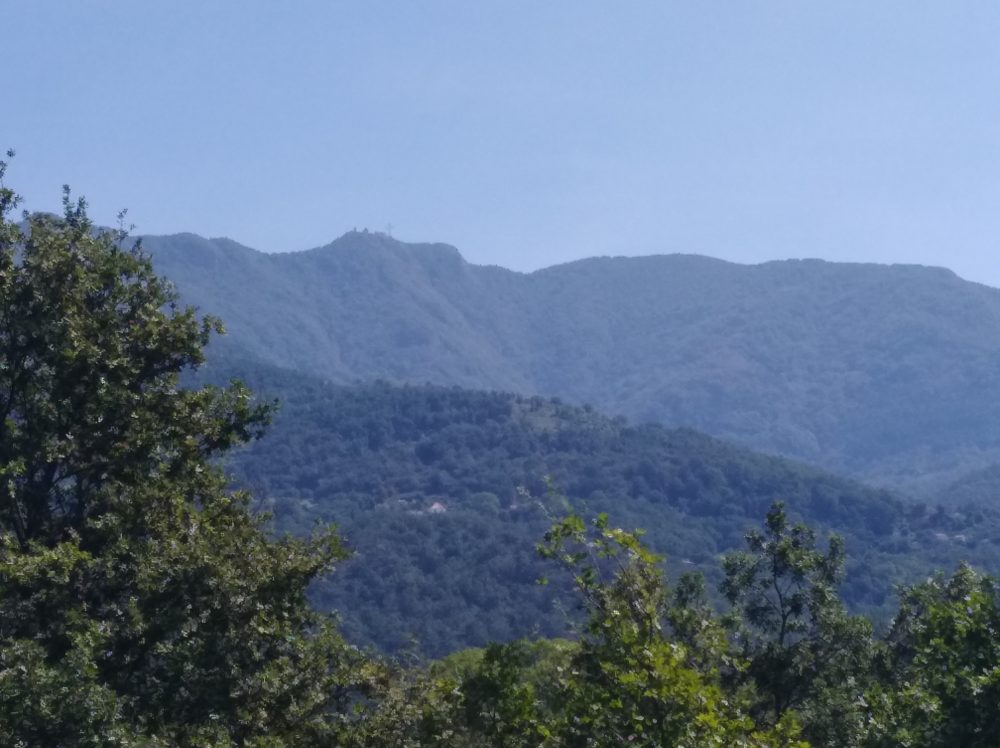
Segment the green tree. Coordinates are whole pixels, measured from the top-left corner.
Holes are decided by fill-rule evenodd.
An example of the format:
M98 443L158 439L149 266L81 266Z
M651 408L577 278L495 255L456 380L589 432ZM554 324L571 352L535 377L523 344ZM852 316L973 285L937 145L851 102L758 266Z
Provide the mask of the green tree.
M268 539L260 520L248 512L248 495L231 492L216 458L261 433L271 408L257 405L244 387L184 389L179 376L202 363L204 346L221 323L179 306L174 289L156 275L139 245L126 246L125 231L100 231L90 223L83 200L73 202L65 190L63 216L34 215L13 221L19 198L3 181L7 164L0 162L0 697L0 743L7 745L163 744L167 745L304 744L333 735L364 677L366 665L306 603L305 586L346 554L331 529L320 529L308 540Z
M589 529L579 517L571 516L553 526L539 549L543 556L560 562L573 570L587 616L579 647L564 681L564 705L562 720L552 727L562 746L590 746L628 744L654 746L753 746L798 745L794 720L780 720L773 730L758 730L735 692L725 692L719 672L693 654L683 641L671 637L663 624L668 617L667 595L658 557L645 548L637 534L610 527L605 516L600 515ZM692 664L701 661L702 670Z
M751 530L746 536L748 550L725 556L722 590L732 607L728 622L749 666L738 677L748 678L759 695L754 714L766 723L775 723L793 709L802 722L805 736L819 746L855 745L864 730L864 703L861 695L870 671L873 646L871 624L865 618L848 616L836 590L844 572L844 543L836 536L831 537L826 554L817 549L815 532L803 524L790 524L781 502L771 506L762 530Z
M525 643L519 641L504 645L496 644L487 647L476 668L462 679L459 689L462 695L463 721L474 733L481 736L486 744L514 748L527 748L539 745L550 734L541 721L534 686L523 677L530 662L530 652Z
M882 747L902 745L927 747L961 746L982 747L1000 745L1000 714L996 708L1000 697L1000 621L996 581L962 565L949 580L941 576L902 590L900 609L887 636L877 684L866 695L871 705L871 734L868 745Z

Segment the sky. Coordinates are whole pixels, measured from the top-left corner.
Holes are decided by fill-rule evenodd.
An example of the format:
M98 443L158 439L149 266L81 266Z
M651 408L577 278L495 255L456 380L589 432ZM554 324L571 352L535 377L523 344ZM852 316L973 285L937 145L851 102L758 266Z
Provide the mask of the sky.
M0 147L17 149L6 179L32 210L57 210L64 182L88 198L93 218L109 225L122 207L138 233L225 236L266 252L322 246L351 228L388 231L404 241L439 241L455 245L469 261L526 271L587 256L685 252L749 263L794 257L946 266L966 278L1000 287L1000 4L991 2L748 0L737 2L551 0L428 0L140 2L0 0L0 38L7 64L0 94Z

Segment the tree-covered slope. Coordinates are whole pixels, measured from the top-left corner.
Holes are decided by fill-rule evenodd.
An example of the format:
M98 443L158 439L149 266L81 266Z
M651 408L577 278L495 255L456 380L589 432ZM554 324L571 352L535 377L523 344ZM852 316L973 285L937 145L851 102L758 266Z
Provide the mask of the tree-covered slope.
M548 571L535 558L533 547L553 517L566 511L562 498L550 496L550 484L567 496L577 511L609 513L617 524L646 529L651 546L667 555L672 574L698 568L716 576L719 554L741 545L744 531L759 520L773 500L785 500L795 515L844 535L851 563L845 593L851 605L875 611L890 605L892 584L970 559L987 568L1000 568L1000 550L995 543L1000 517L995 511L930 511L874 489L787 460L760 455L688 430L673 430L654 425L630 426L624 420L541 398L431 386L333 385L307 376L245 361L207 367L204 376L221 379L238 370L257 391L282 399L281 410L267 437L235 454L229 467L275 515L278 528L306 533L317 518L338 522L357 556L315 591L319 605L340 610L348 636L393 650L405 647L412 635L425 651L436 654L537 631L546 635L566 633L567 615L554 603L553 587L539 588L534 582Z
M320 249L286 254L263 254L226 240L207 240L191 235L146 238L157 268L176 281L185 299L226 320L231 343L262 360L342 382L380 378L398 382L430 383L558 396L633 418L690 427L878 482L929 492L1000 459L1000 291L964 281L942 269L795 261L743 266L691 255L589 259L528 274L467 264L455 249L442 245L404 244L381 234L353 232Z

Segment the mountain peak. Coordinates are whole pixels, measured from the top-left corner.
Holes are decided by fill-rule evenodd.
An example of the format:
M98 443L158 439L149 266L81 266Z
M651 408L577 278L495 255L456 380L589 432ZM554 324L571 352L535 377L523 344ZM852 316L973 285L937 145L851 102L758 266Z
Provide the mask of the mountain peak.
M429 269L459 269L467 264L456 247L442 243L411 243L400 240L385 232L354 229L347 232L328 244L301 252L287 254L298 254L310 256L328 255L351 255L400 260L416 260Z

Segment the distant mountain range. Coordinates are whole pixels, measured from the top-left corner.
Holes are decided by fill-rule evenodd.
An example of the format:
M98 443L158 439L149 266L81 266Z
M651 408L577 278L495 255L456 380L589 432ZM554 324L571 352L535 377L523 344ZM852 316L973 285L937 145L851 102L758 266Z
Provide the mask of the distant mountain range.
M440 244L407 244L378 233L352 232L319 249L285 254L264 254L225 239L207 239L188 234L143 239L159 271L175 281L185 300L224 320L230 333L220 349L343 383L380 379L558 396L572 403L589 403L634 421L684 426L923 496L947 500L952 481L959 481L965 498L990 498L992 466L1000 462L1000 292L933 267L830 263L814 260L772 262L749 266L689 255L591 258L527 274L466 263L455 248Z

